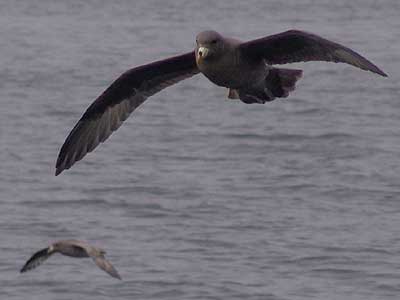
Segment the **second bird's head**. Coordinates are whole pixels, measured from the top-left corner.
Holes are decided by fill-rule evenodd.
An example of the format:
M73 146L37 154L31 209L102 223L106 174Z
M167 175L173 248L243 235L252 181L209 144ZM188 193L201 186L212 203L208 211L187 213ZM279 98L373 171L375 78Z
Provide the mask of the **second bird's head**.
M203 31L197 35L196 40L196 61L203 61L212 60L218 57L222 53L224 46L224 42L222 36L218 33L214 31Z
M56 242L52 244L48 247L48 251L46 252L51 253L59 251L60 248L62 248L62 246L60 242Z

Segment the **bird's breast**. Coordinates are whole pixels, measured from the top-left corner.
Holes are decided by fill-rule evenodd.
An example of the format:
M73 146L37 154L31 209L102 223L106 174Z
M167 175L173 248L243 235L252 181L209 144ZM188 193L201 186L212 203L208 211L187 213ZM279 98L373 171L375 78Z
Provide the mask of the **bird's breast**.
M219 86L230 88L238 88L249 85L256 77L265 75L265 64L263 63L255 65L246 63L239 58L233 55L225 55L227 56L222 56L217 59L208 60L200 58L196 60L199 69L210 81Z

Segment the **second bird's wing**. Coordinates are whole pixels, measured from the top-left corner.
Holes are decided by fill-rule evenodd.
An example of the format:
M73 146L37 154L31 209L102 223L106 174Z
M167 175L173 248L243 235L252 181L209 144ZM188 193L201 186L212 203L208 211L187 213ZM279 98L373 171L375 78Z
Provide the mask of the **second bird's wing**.
M32 255L30 259L27 261L20 271L22 273L30 270L35 268L41 264L50 257L53 253L53 252L48 253L48 248L46 248L39 251Z
M92 256L92 258L98 267L105 271L106 272L111 276L118 279L122 280L122 279L117 271L114 267L104 256L105 255L101 255L97 256Z

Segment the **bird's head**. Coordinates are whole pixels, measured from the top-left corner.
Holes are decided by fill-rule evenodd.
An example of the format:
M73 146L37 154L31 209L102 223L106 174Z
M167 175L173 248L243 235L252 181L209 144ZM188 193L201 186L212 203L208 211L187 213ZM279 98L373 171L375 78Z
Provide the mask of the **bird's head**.
M47 254L48 252L49 254L53 252L55 250L55 246L54 245L50 245L47 250Z
M224 39L220 34L215 31L203 31L197 35L196 40L196 58L198 61L203 60L211 60L216 58L223 52L224 44Z
M48 253L51 253L56 252L63 248L62 241L58 241L53 243L49 246L48 251Z

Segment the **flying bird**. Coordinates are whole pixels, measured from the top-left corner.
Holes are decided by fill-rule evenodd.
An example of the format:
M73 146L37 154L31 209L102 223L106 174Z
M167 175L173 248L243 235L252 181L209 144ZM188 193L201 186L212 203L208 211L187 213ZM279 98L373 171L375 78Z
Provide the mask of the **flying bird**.
M272 67L276 65L298 62L323 61L348 64L386 77L387 75L375 65L359 54L349 48L311 33L297 30L290 30L281 33L245 42L236 39L225 37L214 31L205 31L198 34L196 38L196 46L194 51L157 61L128 70L119 77L91 104L67 137L60 151L56 164L56 175L69 168L107 139L113 131L117 130L130 114L150 96L171 85L200 73L204 75L216 85L228 88L228 99L239 99L246 104L257 103L264 103L279 98L285 98L295 89L295 85L302 75L302 70L279 68Z
M62 240L54 243L48 247L38 251L27 261L20 271L22 273L23 273L37 267L50 257L52 254L59 253L67 256L79 258L87 257L91 257L99 268L103 270L113 277L121 280L121 278L117 271L109 261L104 258L105 251L99 248L92 246L85 242L76 240Z

